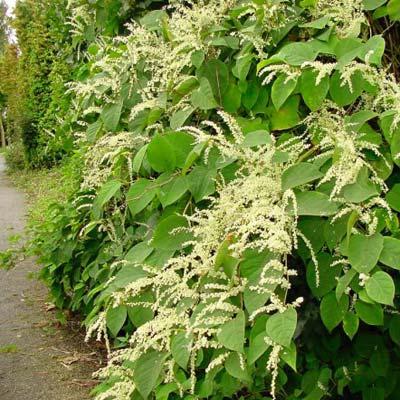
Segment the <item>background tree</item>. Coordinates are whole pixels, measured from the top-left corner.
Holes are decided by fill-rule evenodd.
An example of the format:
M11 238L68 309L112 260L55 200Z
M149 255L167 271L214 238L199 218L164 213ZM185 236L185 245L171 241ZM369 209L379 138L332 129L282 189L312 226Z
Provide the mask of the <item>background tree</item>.
M9 32L9 28L7 12L7 6L4 1L5 0L0 0L0 54L4 53L6 47L8 43Z
M8 26L7 7L4 1L2 0L0 2L0 56L3 56L8 43L8 34L9 30ZM1 147L6 147L5 129L4 131L3 116L4 110L6 106L6 96L4 92L0 92L0 141Z
M0 92L2 95L2 109L4 112L4 127L6 132L5 134L7 143L16 142L20 136L21 116L23 115L22 100L22 90L21 81L19 78L19 58L17 45L12 43L8 43L3 53L0 57Z

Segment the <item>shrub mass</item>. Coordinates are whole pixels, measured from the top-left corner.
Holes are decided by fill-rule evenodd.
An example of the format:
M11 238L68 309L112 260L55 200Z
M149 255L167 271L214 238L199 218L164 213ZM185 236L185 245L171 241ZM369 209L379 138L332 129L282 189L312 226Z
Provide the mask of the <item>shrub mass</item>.
M44 266L42 274L58 307L83 314L89 337L104 340L110 353L108 365L97 373L102 382L94 391L97 400L248 399L397 399L400 388L400 317L399 313L400 227L400 85L381 60L387 58L385 36L371 33L374 19L387 18L398 28L400 1L363 0L191 0L187 1L69 0L68 9L71 28L67 41L75 63L57 76L67 76L68 98L62 106L62 154L68 153L75 184L68 201L51 205L45 222L34 226L32 245ZM52 107L46 117L55 125ZM45 111L49 103L36 98ZM58 88L54 99L65 98Z

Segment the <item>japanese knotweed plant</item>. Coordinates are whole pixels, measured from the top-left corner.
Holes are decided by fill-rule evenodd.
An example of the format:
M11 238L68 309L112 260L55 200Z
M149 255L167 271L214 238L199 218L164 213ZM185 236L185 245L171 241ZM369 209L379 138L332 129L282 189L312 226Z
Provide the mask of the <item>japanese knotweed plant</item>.
M220 187L216 198L211 200L209 208L197 211L187 218L191 227L174 229L177 233L186 232L193 237L182 243L183 247L192 246L191 250L186 254L170 258L161 270L144 263L135 266L143 271L144 277L125 286L122 291L113 293L113 307L123 306L140 306L149 307L155 315L153 319L139 327L129 340L131 348L114 353L110 366L99 374L103 377L117 377L119 384L98 397L107 398L111 395L117 398L129 398L137 389L145 398L150 394L146 382L132 383L130 368L116 367L121 361L138 362L151 356L151 363L157 359L161 369L166 365L165 383L174 382L178 392L184 394L187 385L175 377L176 365L189 370L189 390L194 393L197 380L196 365L203 350L211 350L213 354L206 367L206 373L216 374L225 362L230 363L236 374L249 382L251 374L246 365L243 343L245 333L246 317L242 308L244 302L251 313L248 318L253 321L259 314L278 311L269 323L269 330L258 339L264 352L271 345L271 352L266 366L272 373L272 389L274 393L278 371L279 355L285 345L289 344L296 325L296 314L294 310L302 301L301 297L290 303L286 303L286 295L279 296L275 292L279 287L285 294L290 287L290 277L296 274L296 270L288 268L287 259L297 245L297 236L302 234L297 231L297 207L295 194L290 188L282 188L281 176L286 166L296 162L305 145L302 141L289 141L277 146L272 138L262 132L254 138L263 144L252 149L236 122L229 115L220 114L229 126L234 141L228 141L223 131L211 121L203 123L215 129L215 133L211 135L197 129L186 128L195 135L198 143L207 142L217 147L221 154L223 162L236 161L240 166L236 173L237 179ZM249 254L256 255L264 260L257 269L249 274L239 270L239 265ZM99 328L106 337L106 313L103 313L89 331ZM154 302L142 301L140 297L150 290L155 294ZM288 159L287 163L278 162L279 152L284 152ZM278 332L279 325L284 322L287 332Z
M399 86L380 64L386 43L380 35L370 36L365 11L373 2L315 1L171 1L128 24L126 36L97 39L88 56L87 77L70 85L75 101L77 147L84 166L80 189L66 206L54 210L54 222L41 246L46 276L58 305L84 313L89 334L105 340L110 352L109 365L98 373L104 381L95 391L98 399L164 399L237 398L316 399L329 398L395 399L399 389L400 321L397 298L400 246L398 216L400 200L400 105Z
M156 121L162 113L174 114L178 124L181 119L193 112L190 95L196 87L209 92L211 88L206 80L194 79L192 66L201 65L206 57L218 57L220 46L238 48L241 42L256 49L261 57L265 55L264 47L271 41L270 32L283 28L300 14L291 1L258 3L254 2L243 2L243 7L238 7L233 17L245 18L253 23L253 28L238 30L229 25L224 26L228 12L241 2L234 0L224 1L193 1L184 3L172 1L165 10L151 12L139 21L127 25L129 35L115 38L115 41L91 57L94 74L92 79L82 82L75 82L71 84L73 90L85 103L85 114L103 112L103 119L107 129L116 130L117 114L120 118L124 103L130 106L130 113L126 116L130 125L137 129L137 121ZM236 74L241 74L239 68L249 69L253 56L243 53L238 60L238 70ZM200 107L205 109L213 105L212 99L199 97ZM110 104L106 109L87 105L100 101ZM167 99L170 93L174 95L172 99ZM167 11L172 11L169 17Z
M213 135L192 127L181 128L195 135L197 145L206 143L217 147L222 157L221 162L237 162L236 178L218 188L216 198L211 199L208 208L199 210L187 217L189 225L169 229L170 239L175 237L186 250L180 256L170 258L161 269L150 265L125 263L123 269L107 283L119 288L124 281L123 289L113 292L108 310L101 313L89 330L88 337L97 329L99 340L103 335L107 340L107 315L125 308L148 308L154 317L138 327L129 340L129 348L113 352L108 368L100 371L99 376L115 383L112 387L99 395L98 399L117 398L148 397L152 389L148 379L155 385L160 376L171 392L176 391L181 397L186 392L208 396L213 392L212 379L223 370L253 390L266 390L253 386L259 369L254 363L266 353L265 368L270 374L272 398L276 398L279 363L283 361L292 364L293 350L291 340L295 332L297 317L295 310L304 300L301 296L287 303L288 292L291 287L290 277L297 276L298 272L287 259L297 250L298 237L302 238L309 250L314 265L316 289L320 286L320 273L312 244L297 227L298 214L309 214L308 207L320 210L324 203L328 214L333 214L332 222L346 214L359 211L360 223L365 223L371 236L376 233L377 221L373 222L373 212L379 208L391 210L384 200L375 196L361 210L344 199L339 200L335 194L342 191L344 186L354 184L362 168L370 173L373 182L376 173L366 160L362 151L374 147L356 137L349 129L345 135L344 116L328 103L322 109L322 114L313 113L307 118L308 136L291 138L277 146L276 139L263 130L245 135L231 116L219 113L230 129L230 136L213 122L206 121L202 124L213 129ZM331 196L337 200L333 204L328 197L315 198L316 192L295 192L292 187L319 179L317 164L321 158L326 162L336 151L343 156L333 163L318 183L332 182ZM309 150L312 134L317 129L321 130L320 155L306 163L301 161L302 155ZM127 284L127 270L136 268L134 281ZM249 270L246 263L255 258L258 263ZM266 322L265 329L260 331L256 321ZM346 264L345 260L338 259L331 265ZM250 332L245 331L247 323L254 324ZM203 376L203 384L197 389L198 378ZM188 371L188 376L179 373L180 368ZM245 352L246 337L251 341ZM343 169L350 164L355 169ZM332 130L326 131L328 122ZM210 354L202 361L205 352ZM300 170L305 174L299 178Z

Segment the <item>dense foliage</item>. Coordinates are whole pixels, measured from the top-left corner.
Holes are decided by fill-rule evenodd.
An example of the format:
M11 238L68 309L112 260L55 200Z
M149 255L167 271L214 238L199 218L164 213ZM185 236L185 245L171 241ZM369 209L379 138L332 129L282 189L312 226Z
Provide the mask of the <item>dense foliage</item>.
M43 274L58 307L84 314L89 336L104 339L110 351L110 364L98 374L104 382L95 389L97 399L165 399L234 398L321 399L325 398L396 399L400 388L400 323L399 308L400 232L398 216L400 209L400 85L381 63L387 56L385 39L368 25L375 18L400 19L400 1L290 0L126 1L77 1L69 1L72 31L61 34L69 40L60 49L62 55L73 49L75 76L68 84L68 101L60 88L68 78L60 79L59 90L44 91L30 82L27 86L33 108L32 121L45 121L44 112L51 109L48 124L54 128L54 116L64 116L62 152L76 140L70 171L78 181L68 202L51 205L45 223L35 227L33 246L44 264ZM44 51L41 58L26 59L29 71L49 79L37 62L47 64ZM67 102L60 112L50 106L49 93L58 93L55 98ZM45 136L34 135L36 152Z

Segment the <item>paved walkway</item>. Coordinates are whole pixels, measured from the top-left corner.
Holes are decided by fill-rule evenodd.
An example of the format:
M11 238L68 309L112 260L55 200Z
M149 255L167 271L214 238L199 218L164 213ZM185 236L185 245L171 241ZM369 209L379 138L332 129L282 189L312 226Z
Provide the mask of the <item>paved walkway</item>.
M90 385L94 385L90 375L96 368L96 355L91 352L91 348L82 343L82 334L75 323L75 329L58 328L53 312L46 309L47 292L43 284L33 278L39 268L30 260L25 260L9 271L0 269L0 400L80 400L89 399ZM25 208L24 196L14 188L5 173L4 158L0 154L0 251L7 249L9 236L23 232Z

